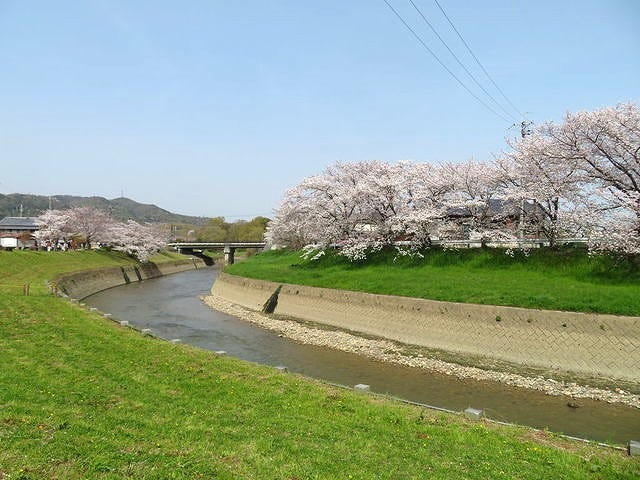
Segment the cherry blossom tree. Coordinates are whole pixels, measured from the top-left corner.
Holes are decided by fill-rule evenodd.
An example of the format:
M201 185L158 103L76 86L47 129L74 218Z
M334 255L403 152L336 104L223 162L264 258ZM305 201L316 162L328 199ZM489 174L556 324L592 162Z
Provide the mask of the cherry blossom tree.
M107 213L88 207L80 207L67 210L50 210L45 212L37 218L42 225L34 234L40 245L48 243L54 247L59 241L75 236L81 237L88 246L97 241L116 250L124 252L146 263L151 255L165 248L169 238L169 232L161 225L154 224L142 225L132 220L125 222L118 222L112 219Z
M545 123L527 136L509 144L509 150L491 164L471 160L463 163L436 164L403 162L392 164L381 162L336 163L319 174L307 178L286 192L273 220L268 225L266 237L272 243L297 247L314 243L309 254L332 245L340 245L342 254L352 259L365 258L368 252L405 242L400 251L406 253L430 246L436 238L442 240L465 238L480 239L483 245L492 240L516 240L520 237L542 237L553 246L564 238L578 235L588 237L592 248L633 253L640 251L640 111L634 104L621 104L590 112L568 113L562 123Z
M574 233L570 220L572 211L581 203L581 195L584 190L585 177L581 173L576 159L566 158L561 147L546 133L551 125L547 124L512 145L512 150L495 163L500 171L504 198L516 205L519 211L520 221L520 236L532 236L546 238L551 245L555 245L558 239Z
M637 253L640 249L640 107L631 103L623 103L589 112L589 111L567 114L562 125L549 129L549 134L564 150L566 158L577 159L581 169L594 185L590 193L596 200L591 202L595 211L600 214L599 229L599 239L593 243L599 248L605 248L626 253Z
M418 244L417 238L428 238L432 234L434 218L443 216L443 209L440 205L434 214L434 191L443 188L432 178L422 182L420 177L429 173L426 168L405 162L393 165L382 162L360 162L355 164L338 163L327 168L321 174L306 178L298 185L286 193L281 204L267 230L267 239L272 243L294 246L310 243L315 244L317 248L325 248L331 245L340 245L342 254L352 259L362 259L368 251L377 250L392 243L399 238L411 237Z
M38 230L33 233L33 236L36 240L39 247L47 245L50 247L54 247L67 236L67 227L70 218L67 210L47 210L37 217L37 220L40 225Z
M640 195L634 192L622 192L612 189L595 189L593 193L588 199L588 203L581 209L576 212L575 222L584 237L588 238L589 246L592 251L607 252L629 255L640 255L640 213L637 208L640 203Z
M268 244L276 246L286 246L292 248L298 249L314 242L314 237L311 229L312 225L308 221L311 211L310 206L307 201L309 199L300 191L299 186L286 191L273 219L269 223L266 228L265 239Z
M370 223L374 220L364 212L369 209L372 202L366 199L367 176L363 174L363 165L338 163L325 169L321 174L306 178L294 188L287 191L269 231L272 236L276 235L281 239L285 237L291 240L298 238L306 243L314 243L325 246L352 238L361 234L369 234L377 228Z
M115 222L111 224L106 234L109 243L113 249L123 252L134 257L144 263L148 261L150 256L166 247L170 233L160 225L143 225L133 220L129 220L126 222Z
M640 111L635 104L627 103L592 111L567 113L562 123L548 122L536 130L533 134L512 145L513 149L499 164L506 174L508 192L512 198L533 202L536 208L529 214L546 237L553 241L561 236L581 232L592 238L592 244L604 248L633 253L635 244L640 243L640 229L634 226L640 223Z
M574 114L568 113L560 126L550 125L546 133L563 149L565 158L579 160L581 169L593 179L597 180L600 186L617 190L625 195L621 203L626 202L626 194L640 194L640 107L631 103L625 103L610 107L603 108L592 112L586 111Z
M76 207L67 211L68 219L66 229L71 235L82 238L87 248L90 248L93 241L108 241L106 234L114 221L108 213L91 207Z
M44 212L38 217L38 221L42 224L41 228L33 234L40 244L46 242L53 245L64 239L69 239L72 237L77 237L81 239L86 246L90 246L93 241L108 241L107 233L114 221L107 213L90 207L77 207L72 209L62 210L48 210Z
M514 239L517 233L513 221L518 214L518 203L507 197L504 192L501 171L495 165L481 162L472 159L463 163L448 163L441 166L442 174L445 178L444 183L451 185L444 201L450 221L451 226L449 230L454 237L480 239L483 246L490 240Z
M398 214L393 220L393 240L398 239L409 240L409 250L417 250L431 246L434 239L448 238L452 230L448 220L446 197L453 188L453 182L444 174L441 166L424 163L415 164L404 162L398 165L396 172L400 175L397 181L403 186L403 202Z

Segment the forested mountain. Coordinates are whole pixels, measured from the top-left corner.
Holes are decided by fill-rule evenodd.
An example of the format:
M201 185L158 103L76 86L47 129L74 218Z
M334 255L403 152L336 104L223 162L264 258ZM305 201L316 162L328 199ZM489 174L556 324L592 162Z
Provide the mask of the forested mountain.
M83 206L88 206L109 212L117 220L124 221L131 219L140 222L167 223L199 225L205 225L210 218L174 214L155 205L143 204L123 197L110 200L102 197L85 197L65 195L45 196L15 193L7 195L0 194L0 218L7 216L37 216L50 207L54 209L65 209Z

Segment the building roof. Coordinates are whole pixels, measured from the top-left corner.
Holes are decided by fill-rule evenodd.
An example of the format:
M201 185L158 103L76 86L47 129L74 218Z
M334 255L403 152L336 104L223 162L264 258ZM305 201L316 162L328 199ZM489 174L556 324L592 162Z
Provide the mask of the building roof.
M40 224L35 217L4 217L0 222L0 230L14 230L18 229L29 230L36 230L39 228Z
M529 201L520 202L515 200L489 199L489 212L494 215L511 216L518 216L521 209L527 214L534 213L539 213L539 207L536 203ZM447 210L447 215L450 217L470 217L471 213L469 209L464 207L452 207Z

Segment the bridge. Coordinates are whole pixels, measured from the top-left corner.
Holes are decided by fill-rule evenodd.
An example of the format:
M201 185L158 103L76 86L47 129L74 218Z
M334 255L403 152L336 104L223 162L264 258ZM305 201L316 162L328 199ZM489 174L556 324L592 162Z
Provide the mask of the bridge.
M235 250L238 248L254 248L262 250L266 247L266 242L246 242L238 241L236 242L181 242L169 243L168 246L173 248L180 253L184 254L197 256L204 259L207 264L212 264L213 262L210 258L203 255L204 250L208 250L223 249L225 264L229 265L234 263Z

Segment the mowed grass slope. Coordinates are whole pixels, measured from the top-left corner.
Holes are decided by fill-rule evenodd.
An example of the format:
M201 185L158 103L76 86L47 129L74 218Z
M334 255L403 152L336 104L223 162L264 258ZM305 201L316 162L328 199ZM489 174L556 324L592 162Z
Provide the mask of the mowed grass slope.
M379 252L364 262L352 262L334 253L329 253L316 261L303 260L299 251L273 251L264 253L226 268L227 273L279 282L457 302L502 305L557 310L604 313L635 316L640 315L640 262L636 259L622 259L601 255L588 256L584 250L577 248L565 248L558 250L533 250L527 257L518 251L512 258L501 249L431 250L424 252L424 259L400 257L393 251Z
M522 429L468 422L457 416L438 414L333 388L212 353L143 336L71 304L49 297L0 297L0 479L62 478L67 479L147 478L364 479L442 478L446 479L639 478L640 462L619 452L572 443Z
M60 274L83 270L106 267L132 265L136 264L136 260L121 252L101 250L61 251L48 252L44 251L6 251L0 250L0 292L20 292L24 284L30 284L30 293L35 294L43 294L49 291L45 281L51 280ZM152 256L150 261L158 263L187 259L184 255L165 251Z
M522 429L479 423L334 388L291 375L278 374L272 368L255 365L182 345L175 345L140 334L61 299L42 294L29 297L0 292L0 479L167 479L171 478L264 479L405 479L438 478L444 479L639 478L640 460L620 452L562 440L548 434ZM47 280L33 271L54 273L54 267L35 266L42 256L4 257L1 268L17 282ZM96 267L92 252L86 266ZM7 259L24 262L20 268Z

